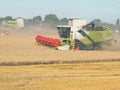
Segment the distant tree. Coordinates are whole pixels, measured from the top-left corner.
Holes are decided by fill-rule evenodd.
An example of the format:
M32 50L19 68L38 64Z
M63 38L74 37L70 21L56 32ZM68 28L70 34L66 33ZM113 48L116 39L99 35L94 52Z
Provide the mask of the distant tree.
M11 17L13 16L8 16L4 17L1 17L0 20L0 25L2 25L3 21L6 21L15 20Z
M0 18L0 25L2 25L4 18Z
M42 21L42 17L40 16L35 16L33 19L37 20Z
M100 25L101 24L101 20L99 19L94 19L93 21L96 25Z
M25 19L25 26L32 26L33 24L33 19L28 18L30 19Z
M119 17L116 21L116 26L115 26L117 31L120 32L120 20Z
M49 15L45 15L44 21L49 22L47 23L52 22L58 22L59 20L57 16L53 14L47 14Z
M55 28L58 23L59 23L59 19L56 15L52 14L47 14L49 15L45 15L44 20L44 24L46 27Z
M68 19L66 18L62 18L62 20L61 18L59 22L61 23L59 24L66 25L68 24Z
M13 20L12 16L7 16L6 15L5 20Z
M119 17L116 21L116 26L119 26L120 25L120 21Z
M41 23L42 19L42 17L40 16L37 16L33 17L33 23L37 25Z

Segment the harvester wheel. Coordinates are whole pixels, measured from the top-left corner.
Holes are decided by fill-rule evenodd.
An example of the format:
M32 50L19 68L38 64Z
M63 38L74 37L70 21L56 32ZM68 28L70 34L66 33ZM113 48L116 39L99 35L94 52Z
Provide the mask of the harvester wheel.
M81 50L81 47L78 41L77 43L76 41L75 46L75 50Z
M101 46L99 45L95 45L97 46L94 46L93 50L101 50Z

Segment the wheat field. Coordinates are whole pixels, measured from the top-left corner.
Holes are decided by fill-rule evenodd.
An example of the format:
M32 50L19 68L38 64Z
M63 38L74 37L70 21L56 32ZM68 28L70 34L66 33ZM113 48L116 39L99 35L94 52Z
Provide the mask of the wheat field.
M116 51L83 51L67 51L55 50L52 48L45 46L42 45L38 46L35 41L35 35L12 35L8 36L0 36L0 65L23 65L34 64L38 64L61 63L67 63L84 62L93 62L110 61L119 61L120 59L120 52ZM51 37L55 37L53 36L48 36Z
M0 67L0 90L120 90L120 62L105 62L103 63L89 63L71 64L57 64L39 65L21 66L4 66Z
M31 34L33 35L18 35L0 36L0 90L120 90L120 52L115 50L113 51L110 50L111 48L103 50L103 51L68 51L55 50L52 48L45 46L42 45L38 46L35 41L35 35ZM58 36L50 35L48 36L51 37L55 38Z

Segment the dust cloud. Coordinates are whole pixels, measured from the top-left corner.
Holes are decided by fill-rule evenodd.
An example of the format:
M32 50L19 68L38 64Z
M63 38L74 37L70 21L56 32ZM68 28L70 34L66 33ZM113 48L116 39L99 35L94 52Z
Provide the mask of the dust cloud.
M42 28L44 27L32 26L21 28L14 28L4 27L0 26L0 37L5 35L3 35L4 32L8 32L7 33L8 38L10 36L20 36L18 37L27 36L33 36L33 39L36 37L34 36L41 35L48 37L55 38L59 38L57 31L57 29L45 28L46 27ZM114 39L108 44L102 44L101 46L100 51L120 51L120 34L116 34L115 32L114 37Z
M57 30L57 29L46 28L35 26L28 26L30 27L18 28L14 28L4 27L0 27L0 36L2 32L3 33L7 31L8 32L8 36L13 36L17 35L22 37L22 35L34 35L34 36L38 35L51 36L58 37Z

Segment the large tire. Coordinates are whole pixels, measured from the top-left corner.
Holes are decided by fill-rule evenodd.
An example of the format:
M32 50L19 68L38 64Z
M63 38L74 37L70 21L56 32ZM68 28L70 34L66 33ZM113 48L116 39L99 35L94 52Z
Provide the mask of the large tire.
M101 44L96 44L93 49L94 50L102 50Z
M79 43L77 41L75 44L75 50L80 50L81 48Z
M93 50L101 50L101 47L99 46L95 46Z
M81 42L76 41L75 44L75 50L85 50L85 48L79 43Z

